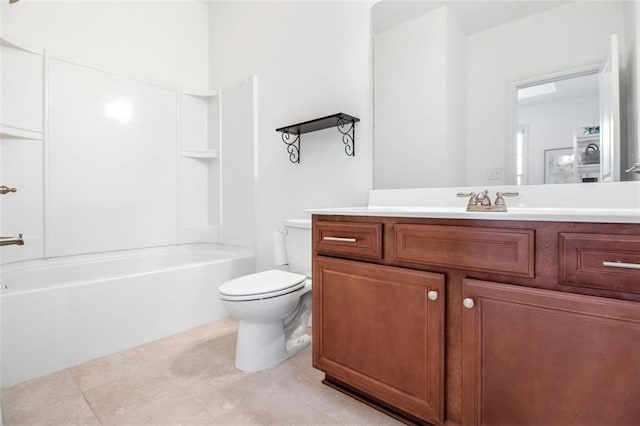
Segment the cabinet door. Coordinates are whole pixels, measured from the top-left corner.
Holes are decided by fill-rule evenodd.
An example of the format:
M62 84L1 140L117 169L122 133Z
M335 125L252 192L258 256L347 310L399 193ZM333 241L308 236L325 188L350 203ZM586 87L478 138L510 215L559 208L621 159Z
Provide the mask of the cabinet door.
M444 349L444 275L352 261L315 257L313 276L313 352L314 366L334 378L367 395L419 418L435 422L443 421Z
M464 279L463 288L466 308L463 313L463 425L630 425L640 423L640 304L631 302Z

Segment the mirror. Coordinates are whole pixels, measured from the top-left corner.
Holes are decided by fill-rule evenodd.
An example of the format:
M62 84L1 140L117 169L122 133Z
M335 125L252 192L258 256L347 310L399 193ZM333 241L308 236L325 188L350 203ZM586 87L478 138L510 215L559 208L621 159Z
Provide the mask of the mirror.
M384 0L374 5L374 185L375 189L610 181L631 179L623 171L638 158L637 79L636 22L640 23L640 6L631 1L425 1L421 2Z
M563 78L517 88L517 104L516 163L516 184L538 184L592 182L603 181L600 153L600 105L599 74L597 70L586 74L573 75Z

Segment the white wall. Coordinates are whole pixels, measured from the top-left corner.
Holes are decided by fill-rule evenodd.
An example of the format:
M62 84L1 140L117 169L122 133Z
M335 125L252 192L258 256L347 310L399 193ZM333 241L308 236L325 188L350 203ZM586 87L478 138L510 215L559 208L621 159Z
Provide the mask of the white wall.
M52 59L48 62L49 74L49 123L45 141L46 190L45 195L45 257L177 244L177 118L176 92L65 62Z
M594 125L600 121L598 96L589 96L587 97L576 97L555 101L519 107L518 116L519 125L528 125L528 150L524 157L528 160L527 171L527 184L544 184L544 150L559 148L573 148L573 131L578 127Z
M467 177L468 183L473 185L500 184L500 181L488 181L486 168L510 167L505 162L505 153L515 141L515 134L511 135L507 128L512 119L512 100L508 98L509 86L521 81L603 62L609 53L610 35L623 26L624 13L623 3L589 2L572 2L536 15L469 36L468 41L468 99L467 114L468 132L467 161L469 173ZM485 168L471 167L472 163L484 164ZM504 64L499 69L495 63Z
M376 188L398 188L459 185L464 183L464 173L455 173L464 170L464 149L465 141L464 120L465 86L463 77L466 67L466 43L464 34L447 7L441 7L419 17L375 35L374 75L375 85L375 129L376 151L374 161L374 184ZM463 166L454 169L455 164Z
M183 87L203 88L208 84L208 26L207 5L201 2L182 1L166 2L161 1L139 2L125 1L121 2L39 1L23 1L12 5L2 1L0 8L2 19L2 35L19 44L48 49L53 53L78 62L132 77Z
M220 240L223 243L256 249L256 230L257 218L259 213L256 208L256 158L258 154L256 146L254 122L255 102L257 78L247 78L244 82L222 90L222 133L220 150L221 154L220 164L222 185L221 189L220 206L221 225Z
M467 37L452 13L446 13L446 73L445 78L446 94L446 142L444 148L446 153L445 166L446 186L460 186L466 184L466 150L467 134L466 111L467 93L466 82L467 60Z
M129 77L160 83L170 88L175 87L207 88L209 79L208 70L208 5L198 2L21 2L9 5L4 1L0 6L3 37L20 45L37 50L45 49L53 57L61 57L83 65L92 66ZM42 241L42 217L43 147L50 148L54 140L26 141L34 149L26 150L13 140L2 139L3 178L10 176L12 181L20 184L19 194L23 197L39 193L29 204L28 215L11 215L11 210L23 206L6 198L2 200L6 218L18 220L3 220L3 225L13 234L24 231L27 244L23 247L11 247L3 251L3 262L49 255L70 254L78 251L59 246L75 227L53 228L52 209L48 210L50 222L48 236L54 235L49 231L57 231L57 248L53 251L44 252ZM165 155L163 169L162 179L147 180L143 192L163 187L168 190L158 197L163 201L154 204L169 214L172 229L167 227L167 220L156 220L159 216L136 207L136 202L124 203L116 190L110 191L115 200L106 204L118 211L110 217L124 214L117 222L141 229L146 227L146 243L126 236L131 234L121 226L107 226L100 220L102 233L116 238L117 244L103 244L83 231L74 241L84 247L81 251L95 251L172 243L176 243L175 216L177 204L176 189L176 156L175 129L168 132L174 146L163 146ZM105 161L99 167L91 166L91 171L102 170L101 182L110 189L116 186L119 174L118 162ZM81 182L82 178L58 162L58 181ZM59 206L71 206L65 199L65 188L50 188L49 200L60 200ZM127 152L135 152L152 161L159 150L140 146ZM60 116L72 115L72 108L56 108L55 113ZM91 207L89 197L75 197L82 207ZM87 155L95 162L101 159L97 152L92 154L89 149ZM15 172L8 164L28 165ZM101 203L106 200L106 191L100 191ZM3 86L11 88L12 82L3 80ZM170 103L176 97L168 90ZM85 130L86 138L92 138L91 132ZM62 210L58 218L69 216ZM83 149L89 147L90 143L82 143ZM3 122L12 117L2 115ZM150 140L148 134L139 140ZM81 131L70 127L71 133ZM42 102L42 93L37 99Z
M431 186L444 186L444 146L446 139L446 86L446 8L442 7L374 36L375 127L374 134L376 150L374 160L374 186L380 189Z
M282 221L287 218L306 216L304 208L366 205L367 191L372 185L372 83L371 2L212 2L210 6L211 52L211 83L215 86L223 86L252 73L258 77L258 195L257 252L259 270L273 267L272 232L282 227ZM346 157L340 133L334 128L302 135L300 164L291 164L280 133L275 132L276 128L332 114L338 112L350 114L362 119L356 126L355 157Z

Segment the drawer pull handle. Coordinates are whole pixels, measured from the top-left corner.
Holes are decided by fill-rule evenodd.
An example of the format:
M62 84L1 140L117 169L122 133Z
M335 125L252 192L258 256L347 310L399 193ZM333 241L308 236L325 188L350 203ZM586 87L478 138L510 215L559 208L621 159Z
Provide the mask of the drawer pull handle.
M323 241L343 242L356 243L358 239L354 238L332 237L323 237Z
M475 303L473 299L471 298L466 298L463 300L463 304L465 308L470 309L474 307L475 305Z
M636 269L640 270L640 264L636 263L613 262L608 261L603 261L602 264L605 267L609 267L627 269Z
M438 291L433 291L433 290L428 292L428 298L433 301L437 300L439 295Z

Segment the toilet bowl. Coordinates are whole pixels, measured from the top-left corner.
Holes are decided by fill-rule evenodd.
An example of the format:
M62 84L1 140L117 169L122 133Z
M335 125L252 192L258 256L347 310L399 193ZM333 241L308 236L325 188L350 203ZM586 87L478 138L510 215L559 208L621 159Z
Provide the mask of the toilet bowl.
M277 258L288 258L289 270L302 273L291 272L275 269L240 277L222 284L219 289L219 297L231 316L239 320L236 348L235 365L241 371L258 371L275 366L310 346L311 339L307 332L312 303L311 296L312 284L310 277L310 220L285 221L285 244L287 255L280 253Z

